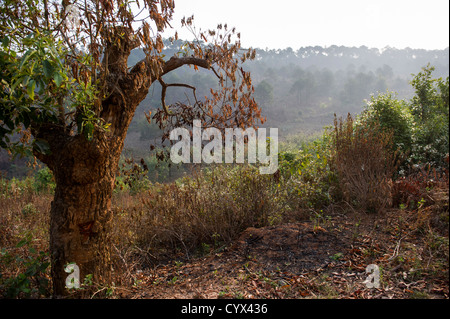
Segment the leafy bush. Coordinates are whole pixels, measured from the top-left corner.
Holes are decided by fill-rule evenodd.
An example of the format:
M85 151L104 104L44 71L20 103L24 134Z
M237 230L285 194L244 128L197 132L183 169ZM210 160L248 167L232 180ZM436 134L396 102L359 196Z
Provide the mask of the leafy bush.
M38 170L35 176L34 182L34 186L37 192L51 192L55 189L56 185L53 175L51 171L48 167L44 167L43 169Z
M412 140L412 153L410 159L410 164L432 165L433 167L440 168L445 167L445 159L449 152L449 127L448 118L436 116L432 116L426 123L416 125L413 131Z
M409 103L398 99L390 92L371 98L358 120L362 125L377 126L385 132L393 132L393 148L401 151L405 160L401 165L404 170L415 164L428 165L439 168L445 167L445 159L449 151L449 79L432 79L433 66L427 65L410 81L416 93Z
M129 190L132 194L136 194L139 192L144 191L150 189L151 183L147 176L148 168L143 158L139 164L134 162L134 159L130 158L124 158L119 165L119 170L118 175L116 178L116 189L123 190Z
M411 112L414 118L414 127L412 137L412 151L411 162L417 164L428 164L437 167L445 167L445 159L449 151L449 78L444 79L433 79L431 76L435 68L429 65L421 70L414 78L411 83L415 90L415 95L411 101Z
M394 150L398 149L405 153L410 152L412 140L412 118L405 101L396 99L392 92L376 96L371 96L364 110L357 120L362 125L368 125L372 127L380 126L378 127L386 132L393 132L393 146Z
M37 214L39 212L33 203L29 203L24 206L22 210L22 214L26 215L30 215Z
M0 294L7 298L49 296L49 283L47 270L50 264L48 254L43 251L37 252L32 245L32 240L31 233L28 233L23 239L18 242L14 249L7 250L6 248L2 248L0 252L0 259L2 267L0 267ZM15 273L6 273L7 269L16 268ZM29 248L24 252L16 252L23 248Z

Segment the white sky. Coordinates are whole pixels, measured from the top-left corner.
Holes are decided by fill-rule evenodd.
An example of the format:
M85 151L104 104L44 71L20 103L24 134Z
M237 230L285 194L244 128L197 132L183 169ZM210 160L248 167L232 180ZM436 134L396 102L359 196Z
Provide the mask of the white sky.
M175 35L175 29L179 31L180 38L187 39L188 35L180 30L180 21L183 16L195 16L195 26L204 30L215 28L218 23L227 23L229 27L235 27L241 34L242 47L278 49L291 47L295 50L305 46L329 46L333 45L356 46L366 45L370 48L382 48L389 46L401 49L406 47L428 49L443 49L449 46L449 0L443 0L176 0L175 16L171 24L174 28L167 36Z

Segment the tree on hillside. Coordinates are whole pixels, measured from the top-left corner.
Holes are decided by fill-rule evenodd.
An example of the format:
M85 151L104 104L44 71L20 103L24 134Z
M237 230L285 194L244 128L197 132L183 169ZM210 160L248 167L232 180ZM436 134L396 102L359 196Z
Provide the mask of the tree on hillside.
M413 142L413 147L412 154L415 162L427 163L434 166L441 167L445 167L449 151L449 79L448 75L445 79L439 78L433 78L432 74L435 68L429 64L422 68L421 72L415 75L411 83L415 91L415 95L412 99L410 105L411 113L414 120L414 126L412 138Z
M263 80L256 86L255 91L255 97L259 105L264 108L269 108L273 101L273 88L270 83L265 80Z
M151 117L167 132L174 127L192 124L193 119L201 119L203 126L234 126L245 127L252 126L263 120L254 98L250 74L239 65L255 56L254 50L242 50L240 46L240 34L224 25L218 25L216 30L197 33L193 25L193 17L183 19L183 25L196 34L196 41L184 43L177 53L170 57L164 57L161 53L164 46L161 33L169 27L175 5L173 0L58 0L0 0L0 102L0 146L16 153L34 155L52 170L56 183L55 195L51 206L50 245L54 295L65 294L66 264L74 262L79 266L81 278L92 273L94 281L108 283L111 275L111 257L108 243L111 224L111 200L119 158L127 131L137 106L146 96L152 83L158 82L162 85L161 108ZM183 83L166 83L164 75L186 65L196 70L200 68L210 70L217 78L219 89L211 91L210 97L199 100L194 87ZM192 90L191 104L165 104L166 92L178 87ZM127 68L127 59L132 49L142 47L146 56L131 68ZM133 12L132 5L139 9Z

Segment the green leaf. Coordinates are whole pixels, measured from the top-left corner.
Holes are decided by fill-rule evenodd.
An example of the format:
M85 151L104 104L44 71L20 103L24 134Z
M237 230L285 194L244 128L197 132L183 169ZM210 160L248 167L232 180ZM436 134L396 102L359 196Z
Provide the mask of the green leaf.
M51 153L50 146L46 140L37 138L39 139L36 139L33 144L34 148L40 153L46 155L50 154Z
M14 130L15 126L13 121L12 118L8 118L10 117L6 118L3 120L4 122L8 127L11 131Z
M10 92L11 96L12 96L17 86L21 84L20 78L16 78L16 77L12 79L11 94Z
M61 74L57 72L56 72L53 74L53 78L57 87L60 87L63 81L63 78Z
M93 136L94 127L93 123L89 122L85 124L84 129L83 131L86 138L87 139L90 141L92 140Z
M19 69L20 70L22 70L23 67L26 62L35 54L36 54L36 50L31 50L31 49L27 51L23 57L20 64Z
M10 40L8 36L5 36L2 40L2 44L4 48L7 48L10 42Z
M34 80L30 80L28 83L27 88L27 92L31 100L34 100L34 96L35 92L36 82Z
M43 63L43 68L44 76L50 79L51 78L52 78L54 71L54 69L52 65L48 60L44 60Z
M19 241L16 246L18 248L22 247L27 244L29 243L29 238L27 237L25 237Z

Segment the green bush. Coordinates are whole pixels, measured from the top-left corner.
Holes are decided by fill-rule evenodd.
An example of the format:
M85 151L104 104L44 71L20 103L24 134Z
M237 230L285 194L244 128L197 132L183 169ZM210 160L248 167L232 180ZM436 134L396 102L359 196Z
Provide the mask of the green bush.
M37 171L34 180L34 187L37 192L51 192L55 189L56 185L53 175L52 171L47 167L45 167Z
M412 151L410 159L410 164L422 164L426 166L430 165L433 167L439 168L446 167L446 158L449 153L449 129L448 118L442 117L434 116L421 125L418 125L414 128L412 138Z
M404 161L401 166L403 170L415 164L428 165L437 168L447 167L445 160L449 150L449 78L443 79L432 79L432 73L435 68L429 65L422 69L411 81L415 94L410 102L397 99L394 94L389 92L376 97L372 96L361 115L356 119L359 124L373 127L377 125L383 131L387 133L393 132L393 151L400 150L403 155Z
M27 203L22 209L22 214L26 216L29 215L34 215L38 213L39 212L33 203Z
M410 106L411 112L414 118L414 125L412 135L412 152L410 160L411 164L424 164L439 168L446 167L445 159L449 152L449 78L444 79L432 79L432 73L435 68L429 65L421 70L414 78L411 83L415 91L415 96L412 98Z
M19 179L14 177L11 179L5 179L0 176L0 197L8 198L33 194L34 190L34 178L28 177L23 179Z
M399 149L403 153L407 153L411 151L412 137L412 117L409 111L407 104L404 100L397 100L393 93L389 92L388 93L370 97L372 98L367 103L364 110L357 120L361 125L367 125L373 127L378 126L384 131L388 133L392 131L393 133L393 150Z
M323 136L310 142L304 142L300 148L295 146L287 145L287 150L279 153L279 168L281 175L281 180L279 185L285 193L285 199L292 210L312 208L320 209L326 206L330 203L332 196L333 186L336 180L334 173L329 169L330 147L329 133L325 132Z
M143 191L150 189L151 185L151 182L148 177L148 168L143 158L139 164L134 162L134 159L130 158L122 158L119 164L119 171L116 177L115 188L116 191L123 190L127 190L132 194L136 194Z
M17 244L13 249L2 248L0 251L0 295L7 298L32 297L40 297L49 295L49 290L48 269L50 264L49 260L48 253L42 251L38 252L32 245L32 241L31 232L21 240ZM15 273L7 273L6 270L13 267L16 269ZM26 252L20 251L27 247Z

